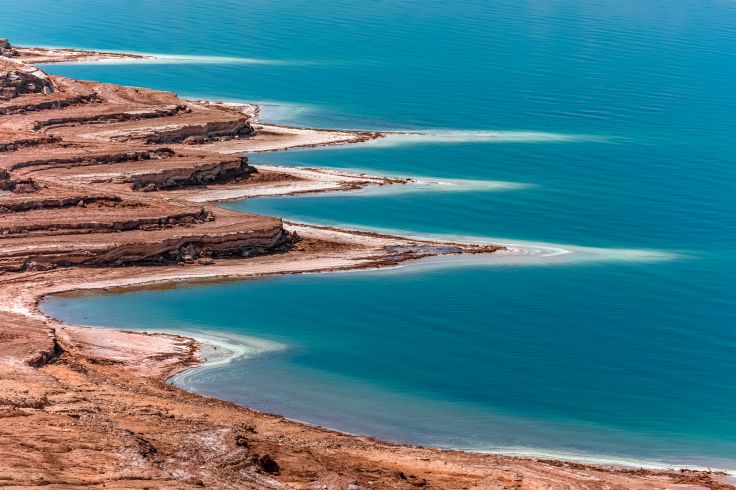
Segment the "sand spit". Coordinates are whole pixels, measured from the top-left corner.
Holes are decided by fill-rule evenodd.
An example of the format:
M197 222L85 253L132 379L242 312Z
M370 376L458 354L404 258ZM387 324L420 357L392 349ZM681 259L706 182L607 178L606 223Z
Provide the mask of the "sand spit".
M335 432L176 389L165 382L171 375L201 363L200 344L184 336L104 330L62 324L45 317L37 308L44 295L91 288L166 287L177 281L208 281L290 273L332 271L388 266L427 256L493 253L500 247L408 238L296 224L284 224L281 220L225 210L208 202L236 197L336 190L372 185L404 184L400 180L310 169L252 168L242 152L367 141L381 134L279 127L262 124L241 107L183 100L170 93L48 76L30 63L137 58L133 55L57 49L15 48L0 39L0 387L0 486L62 488L324 488L328 489L461 488L725 488L718 473L629 469L405 446Z

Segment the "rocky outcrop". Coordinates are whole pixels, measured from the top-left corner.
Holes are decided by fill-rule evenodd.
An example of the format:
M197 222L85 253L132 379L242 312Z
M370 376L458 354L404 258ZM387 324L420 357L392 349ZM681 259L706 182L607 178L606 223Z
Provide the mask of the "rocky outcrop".
M100 101L99 95L95 93L83 94L70 96L54 97L46 97L36 100L24 100L18 103L11 103L0 105L0 115L14 115L46 110L53 109L62 109L71 106Z
M0 223L0 237L4 238L13 237L45 236L116 232L134 230L150 231L179 226L193 225L215 219L211 213L203 209L166 213L158 212L148 216L144 208L139 216L129 214L102 212L93 213L94 209L117 208L125 205L121 202L115 202L97 201L86 205L84 200L80 200L76 207L63 215L56 217L49 216L49 212L38 212L31 216L32 212L27 212L17 220L5 220Z
M132 121L157 118L168 117L183 113L189 110L185 104L179 104L165 107L154 107L141 109L133 111L127 111L114 113L105 112L97 114L78 116L73 116L53 118L36 122L33 128L35 130L57 126L67 126L72 125Z
M7 170L0 168L0 191L7 191L12 190L12 185L10 175Z
M201 186L210 184L231 182L247 178L257 170L248 164L247 157L233 156L212 156L200 153L186 154L176 153L168 147L126 152L104 152L75 155L73 150L61 149L57 152L51 150L45 153L58 156L63 150L75 156L62 156L46 158L7 158L5 163L7 171L17 174L60 174L54 169L63 169L65 175L79 175L78 182L90 184L109 183L130 184L134 191L153 191L191 186ZM78 167L92 167L78 173L72 170Z
M23 194L36 192L41 187L32 179L2 179L0 175L0 190Z
M10 199L4 198L0 199L0 214L5 213L16 213L41 209L56 209L74 207L84 207L93 204L98 204L103 203L108 206L114 206L122 203L122 199L118 196L108 195L92 195L70 194L71 195L48 196L36 196L29 198L19 199L14 196ZM2 177L4 170L0 169L0 187L2 184Z
M148 231L144 236L135 231L115 234L96 234L81 240L55 240L26 238L22 244L16 239L8 239L12 244L0 247L0 271L46 270L66 266L99 266L160 265L183 262L193 262L207 263L216 258L233 257L249 257L287 249L297 238L284 230L280 220L272 219L257 226L250 223L241 227L207 228L201 225L189 231L174 232L169 230Z
M45 73L38 69L32 66L9 60L0 58L0 100L4 99L6 100L15 98L25 94L32 94L37 93L50 94L54 92L54 85Z
M215 121L207 122L203 124L185 124L171 125L115 135L110 138L116 141L142 141L148 144L170 144L174 143L197 144L221 140L252 136L256 131L244 117L235 120Z
M52 135L31 135L27 136L21 135L16 135L15 137L6 139L0 135L0 152L11 152L22 148L38 146L39 145L55 143L60 141L59 137Z
M7 38L0 38L0 56L11 57L17 56L18 54L17 50L11 46Z
M247 178L255 169L247 164L247 157L235 157L228 159L222 158L217 161L207 162L195 165L166 169L160 171L136 175L132 180L132 189L146 192L190 186L199 186L208 184L229 182L239 179Z
M38 191L39 187L36 182L31 179L15 179L11 178L11 175L6 169L0 168L0 191L8 191L18 193L25 193Z
M112 153L94 153L92 154L80 152L77 155L64 158L45 158L37 159L33 158L25 159L12 163L8 166L8 170L15 171L32 167L56 168L63 167L67 168L72 167L104 165L126 162L144 161L170 158L174 156L175 152L168 148L153 148L135 151Z

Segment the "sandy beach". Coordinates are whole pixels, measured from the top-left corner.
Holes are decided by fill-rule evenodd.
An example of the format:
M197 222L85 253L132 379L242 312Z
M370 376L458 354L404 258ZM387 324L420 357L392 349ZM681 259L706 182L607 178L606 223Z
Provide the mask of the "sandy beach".
M39 63L142 59L147 55L36 48L19 48L0 42L0 314L0 485L12 488L44 487L165 488L323 488L328 489L459 488L731 488L720 472L631 468L413 447L333 431L184 391L166 383L173 375L202 364L202 345L192 338L171 334L118 331L58 323L38 310L44 296L81 291L170 286L183 281L220 281L284 274L309 273L389 267L429 257L513 253L504 246L411 238L295 223L222 209L217 202L255 197L356 190L373 186L410 186L414 180L321 169L250 165L245 153L365 142L385 136L379 132L317 130L260 123L255 105L184 100L169 92L82 81L47 74L32 65Z

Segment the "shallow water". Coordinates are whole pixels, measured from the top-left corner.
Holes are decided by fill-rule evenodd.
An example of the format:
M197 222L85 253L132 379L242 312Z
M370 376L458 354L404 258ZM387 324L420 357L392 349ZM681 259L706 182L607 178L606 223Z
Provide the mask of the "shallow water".
M370 192L251 200L230 207L304 221L396 230L418 235L443 234L596 247L596 261L577 253L547 266L472 262L459 267L412 267L395 271L295 277L159 291L48 300L46 310L66 320L109 326L179 329L240 334L276 342L279 348L180 378L187 387L312 422L405 441L484 450L549 451L736 469L736 331L736 214L736 143L736 4L726 1L465 2L462 9L453 2L294 2L276 7L270 2L249 2L111 3L102 14L91 1L42 2L0 6L3 33L18 43L87 47L180 55L157 63L52 66L49 71L70 76L173 90L187 96L266 102L265 119L313 126L412 130L422 134L352 147L251 155L256 163L358 168L377 173L524 184L505 186L469 186L459 191Z

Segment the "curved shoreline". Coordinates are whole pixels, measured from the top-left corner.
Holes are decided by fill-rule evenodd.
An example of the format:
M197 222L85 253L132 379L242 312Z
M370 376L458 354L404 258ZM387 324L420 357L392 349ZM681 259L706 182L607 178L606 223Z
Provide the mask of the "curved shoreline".
M0 283L0 306L18 322L41 322L49 334L34 339L41 347L29 355L28 365L74 384L73 370L85 369L107 379L118 379L129 386L148 382L147 389L155 389L158 383L200 362L194 341L178 335L144 334L120 331L98 330L58 322L45 316L38 308L43 296L78 289L136 287L192 280L222 280L283 274L348 270L390 266L403 261L436 255L441 248L452 247L455 253L484 253L498 251L495 247L411 239L307 225L291 225L296 227L306 248L281 254L229 260L207 265L88 269L61 268L36 272L29 270ZM183 392L174 395L183 406L217 405L221 425L234 414L245 414L262 424L273 423L320 440L339 436L342 445L353 448L337 455L332 447L322 457L337 458L350 479L360 479L358 449L371 452L373 464L383 468L375 479L392 489L396 485L426 486L430 482L444 488L456 488L491 478L502 482L507 476L509 464L528 481L586 487L585 479L625 481L634 485L668 485L674 481L686 485L695 484L718 485L716 473L637 470L551 461L543 461L489 454L477 454L393 444L362 436L351 436L239 407ZM260 455L245 480L260 488L276 488L276 482L264 474L295 480L307 478L283 466L284 475L276 475ZM326 142L297 142L300 147L361 141L370 134L345 131L307 130L301 128L303 137L305 131L333 137ZM258 446L277 454L288 453L287 461L296 455L288 448L274 447L274 438L249 436L258 439ZM208 143L210 149L222 153L243 151L240 140ZM53 55L74 53L75 61L98 61L105 53L55 50ZM408 477L385 461L386 454L422 475ZM261 125L267 131L276 131L280 137L292 138L301 129ZM34 372L10 364L11 376L35 376ZM45 402L38 405L17 405L14 410L44 410ZM397 258L391 247L407 247L414 250ZM200 461L194 456L191 461L179 462L193 472ZM246 151L274 151L273 142ZM294 438L295 447L311 447L308 436L304 441ZM143 448L143 458L155 458ZM111 408L98 401L99 407ZM436 465L430 458L440 458Z
M178 382L177 378L186 377L188 373L199 372L224 365L236 359L246 359L267 352L276 352L287 349L289 345L283 345L263 339L233 334L197 332L185 329L156 329L154 333L189 338L195 341L198 347L190 362L179 370L168 373L164 381L180 389L198 393ZM511 447L495 450L429 446L428 448L440 451L453 451L563 462L625 470L638 468L653 471L686 471L711 472L735 477L736 472L714 467L709 467L692 464L672 464L650 459L608 455L604 453L590 453L557 451L538 448ZM49 321L61 323L63 328L69 327L86 329L117 330L117 328L98 325L86 325L66 323L50 315L43 310L43 301L54 296L74 296L84 294L100 294L100 290L112 295L122 292L157 289L163 287L195 286L201 283L218 283L251 279L263 279L293 272L281 272L254 276L234 276L204 277L196 279L166 279L161 281L143 282L115 286L90 284L50 293L37 297L35 309ZM443 257L439 256L394 265L349 269L303 271L296 274L318 274L342 272L350 273L368 270L410 269L432 267L458 267L451 262L465 262L469 260L461 256ZM368 434L359 434L326 425L284 416L286 420L350 436L373 437ZM244 337L245 344L269 343L271 348L253 353L253 345L243 347L243 342L235 342L226 337ZM546 244L539 247L548 251L549 257L577 253ZM212 347L229 349L229 353L223 358L220 354L211 361L203 352ZM507 255L519 255L523 264L529 249L517 253L511 249ZM423 447L392 441L387 442L401 446ZM136 333L148 333L148 329L141 328L130 331ZM281 416L267 409L262 413ZM341 230L340 228L322 227L327 230ZM483 263L498 265L495 261ZM503 243L510 248L513 244ZM387 237L392 235L375 235ZM431 263L438 260L442 263ZM359 233L372 234L364 231ZM471 264L475 258L470 258ZM510 263L517 264L517 260Z
M198 372L228 364L234 360L253 357L268 352L276 352L288 349L288 346L264 339L239 335L201 332L184 329L157 329L153 332L145 328L131 329L120 332L141 335L161 335L189 339L196 343L196 350L191 350L191 358L181 364L177 369L169 370L162 379L171 386L207 397L179 383L176 378L186 377L188 373ZM614 456L603 453L581 453L519 447L501 448L497 450L415 445L387 440L387 444L403 447L421 448L441 452L463 452L540 461L578 464L591 468L604 468L609 471L620 471L625 472L636 470L656 472L689 471L736 477L736 472L716 467L691 464L671 464L655 460ZM125 291L151 290L160 287L197 285L200 281L217 283L253 279L267 279L274 274L255 276L225 276L214 278L167 280L146 283L140 282L123 285L91 285L46 294L37 298L36 312L44 316L47 321L55 323L63 330L98 330L101 338L106 331L119 331L117 327L68 323L49 315L43 309L43 301L54 296L85 294L99 294L100 290L112 295ZM268 410L248 408L264 415L280 417L291 422L351 437L374 437L367 434L360 434L329 426L286 416ZM354 269L300 272L299 274L322 274L326 272L355 272L363 270L386 270L385 266L368 269ZM206 351L212 348L230 351L223 357L220 352L212 359L208 359ZM422 267L422 261L394 267ZM228 337L244 338L237 343ZM266 348L261 344L270 344Z

